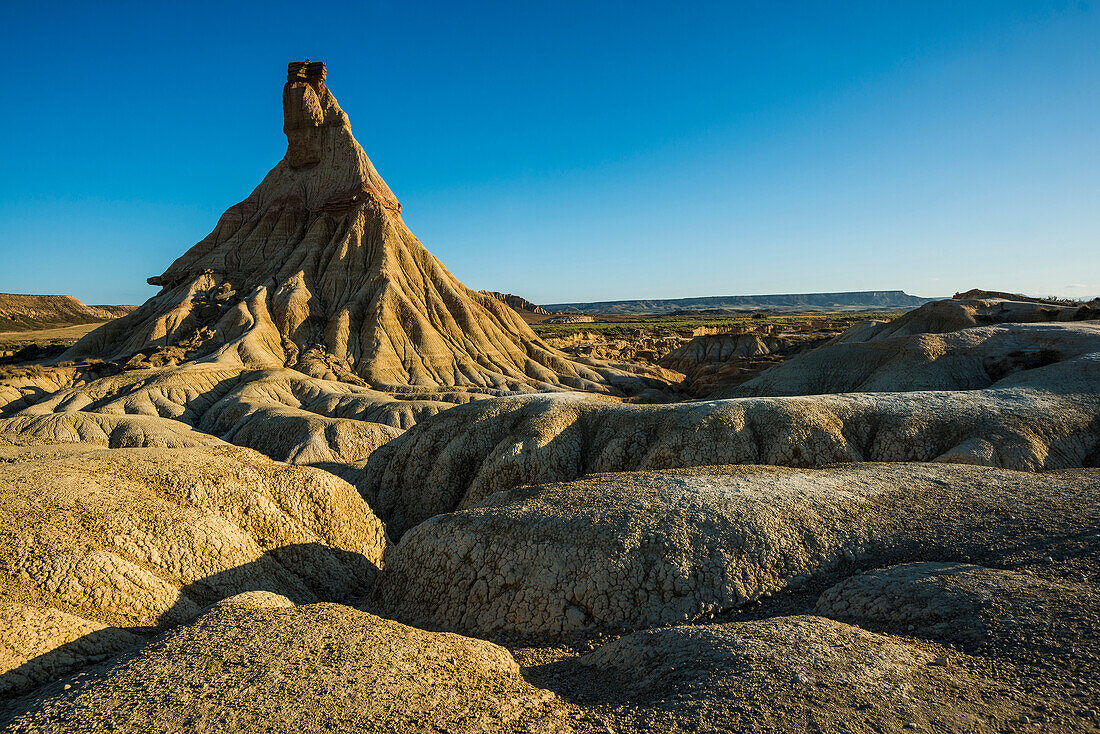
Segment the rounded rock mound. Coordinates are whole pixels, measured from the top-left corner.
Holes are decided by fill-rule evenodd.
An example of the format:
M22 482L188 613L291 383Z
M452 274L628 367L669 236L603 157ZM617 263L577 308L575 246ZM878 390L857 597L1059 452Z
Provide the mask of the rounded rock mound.
M1094 585L1044 579L1028 574L963 563L940 563L920 562L882 568L849 578L823 592L815 608L820 615L852 623L903 627L911 633L984 651L992 649L1032 659L1036 654L1058 659L1063 666L1087 667L1092 674L1100 672L1100 660L1088 660L1079 653L1100 648L1100 634L1095 625L1100 616L1100 595Z
M861 510L870 507L863 492L823 476L816 482L787 471L757 469L743 470L594 475L571 483L513 490L493 495L475 508L425 521L406 534L388 559L376 595L399 619L431 627L475 634L563 635L595 627L632 629L689 620L743 604L778 589L812 570L865 550L876 524Z
M738 466L594 475L576 481L502 491L465 510L433 518L412 528L391 551L374 592L381 609L410 624L479 635L557 636L600 629L620 630L705 619L802 582L850 561L986 553L1011 541L1014 548L1039 547L1044 555L1055 541L1086 531L1097 518L1088 508L1097 501L1096 470L1037 475L986 468L931 464L861 464L818 469ZM1035 514L1020 528L1007 517Z
M635 632L580 658L618 698L629 700L640 708L627 720L636 732L675 720L682 730L795 732L810 731L982 731L989 718L1013 717L1018 709L1007 691L964 669L965 657L937 647L870 632L820 617L796 616L693 627L676 627ZM944 655L961 665L931 665Z
M0 620L9 627L2 637L6 651L0 686L26 688L64 668L77 667L132 639L122 628L141 633L185 622L219 599L249 591L275 592L299 603L343 599L367 594L374 582L386 547L385 529L353 487L325 471L277 464L249 450L232 447L177 449L100 449L78 445L0 448L0 601L6 605Z
M1100 353L1024 373L1043 373L1043 380L1026 380L994 389L967 391L932 391L704 401L663 405L628 405L576 395L521 396L486 400L452 408L417 425L371 454L356 484L380 514L393 538L434 515L469 507L493 493L525 485L567 481L592 473L736 464L764 464L811 467L850 462L937 462L974 464L1029 471L1100 465Z
M55 679L85 664L101 661L144 642L143 638L130 632L86 619L54 609L0 601L0 695L9 695L29 690L41 683Z
M215 600L248 590L272 590L300 602L343 598L370 590L381 563L386 541L383 525L349 484L322 470L277 464L249 450L232 447L177 450L137 449L96 450L78 446L4 450L8 462L0 466L0 511L5 529L0 548L0 565L5 591L106 622L151 625L184 621Z
M924 390L974 390L996 386L1003 380L1053 365L1100 353L1100 321L1069 323L1012 323L972 327L947 333L925 333L859 339L850 338L823 346L779 365L740 386L715 393L716 398L807 395L852 392L894 392Z
M348 607L327 603L285 608L244 603L222 605L117 660L112 666L64 687L47 688L16 711L9 710L6 732L71 731L78 720L80 732L146 733L191 731L300 733L304 732L536 732L547 734L571 732L563 705L552 693L527 685L509 651L484 641L418 630Z

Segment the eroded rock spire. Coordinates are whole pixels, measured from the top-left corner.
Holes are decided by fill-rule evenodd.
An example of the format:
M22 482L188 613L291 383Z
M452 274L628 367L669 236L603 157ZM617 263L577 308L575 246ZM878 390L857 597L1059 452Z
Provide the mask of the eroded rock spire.
M349 121L324 83L327 74L324 62L311 62L307 60L289 63L286 83L283 90L284 131L288 139L287 161L294 167L314 165L321 161L322 143L318 129L324 126L349 126Z
M325 83L326 65L307 60L288 63L283 99L287 154L245 200L226 211L214 231L149 282L163 290L131 315L95 331L75 346L69 356L94 356L117 360L160 349L159 361L227 361L250 368L291 367L309 375L369 384L382 389L425 388L513 391L576 389L616 393L665 384L631 369L571 359L542 342L510 307L465 287L414 237L400 217L401 206L352 134L350 121Z

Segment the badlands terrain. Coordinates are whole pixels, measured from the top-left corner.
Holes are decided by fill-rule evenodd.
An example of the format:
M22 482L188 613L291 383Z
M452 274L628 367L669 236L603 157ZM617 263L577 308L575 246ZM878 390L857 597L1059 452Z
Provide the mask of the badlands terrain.
M831 299L798 302L796 315L743 315L687 328L603 321L578 306L568 318L509 294L473 291L458 281L405 227L398 202L357 142L319 63L294 62L282 92L287 153L250 195L151 283L161 290L146 303L94 328L68 348L8 354L0 370L0 725L11 732L1096 732L1100 722L1100 304L1048 301L980 290L915 305L894 292L875 293L858 313L838 314ZM611 316L638 319L621 303Z

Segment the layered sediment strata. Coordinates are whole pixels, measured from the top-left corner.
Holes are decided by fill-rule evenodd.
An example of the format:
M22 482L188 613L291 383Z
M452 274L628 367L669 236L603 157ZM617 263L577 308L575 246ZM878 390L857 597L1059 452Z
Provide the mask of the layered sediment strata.
M634 370L572 360L540 341L515 311L496 298L466 289L411 233L401 218L401 206L352 134L350 122L326 84L322 65L291 63L283 93L284 127L288 142L286 155L244 201L227 210L212 233L149 282L163 289L133 313L88 335L70 350L65 358L96 357L118 361L161 353L167 363L202 360L254 369L291 367L312 376L351 381L383 389L413 386L423 389L459 387L486 391L585 390L617 394L665 384L659 378Z

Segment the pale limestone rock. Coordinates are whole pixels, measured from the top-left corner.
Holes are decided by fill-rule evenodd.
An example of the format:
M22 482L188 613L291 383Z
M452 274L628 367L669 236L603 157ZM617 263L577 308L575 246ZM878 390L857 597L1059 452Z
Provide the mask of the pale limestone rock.
M759 398L641 406L598 401L581 395L527 396L486 400L454 408L414 427L370 455L356 484L384 519L393 537L434 515L473 505L491 493L524 485L570 480L589 473L732 464L765 464L810 467L842 462L885 461L977 463L1004 468L1031 471L1096 465L1100 459L1100 354L1091 354L1007 378L998 389Z
M345 598L368 592L381 563L386 541L383 527L352 487L325 471L277 464L241 448L96 450L86 447L1 449L7 461L0 465L0 587L3 596L25 604L60 609L94 621L122 626L153 626L179 623L192 617L213 601L245 591L262 590L281 594L299 602Z
M823 574L846 562L920 553L970 554L1006 544L1025 546L1077 535L1099 519L1079 508L1100 505L1099 470L1037 475L986 468L930 464L861 464L812 470L769 467L735 467L593 475L573 482L522 488L495 494L469 509L432 518L409 530L389 555L375 594L381 606L409 623L477 635L557 636L599 628L628 629L705 619ZM1060 519L1017 526L1014 514L1041 505Z
M993 324L1016 323L1067 322L1082 319L1082 309L1077 306L1016 300L1008 298L968 298L948 299L930 302L891 321L867 336L868 340L877 340L928 333L945 333L973 327ZM1100 312L1085 314L1084 318L1095 318Z
M744 359L763 356L790 349L793 345L789 340L778 337L748 333L740 334L711 334L696 336L674 349L661 359L662 366L687 374L704 365L738 359Z
M794 358L737 387L715 393L714 397L785 396L853 392L889 392L919 390L971 390L1000 385L1003 381L1034 370L1100 353L1100 320L1068 323L1009 323L990 326L976 326L946 333L926 333L843 339Z
M225 441L259 450L273 459L295 463L354 463L420 419L479 395L458 391L436 395L454 402L421 399L414 393L403 399L364 387L308 377L294 370L243 371L239 369L197 362L155 370L136 370L97 379L57 391L5 419L0 419L0 439L15 443L80 441L108 446L179 446L215 444Z
M21 413L8 418L0 418L0 444L29 445L47 443L83 443L115 448L155 447L162 448L183 448L224 445L223 441L211 435L194 430L186 424L173 420L149 416L100 414L72 411L72 412L39 414Z
M270 609L295 607L294 602L286 597L272 592L259 590L240 593L216 602L205 610L203 614L229 607L240 607L252 609Z

